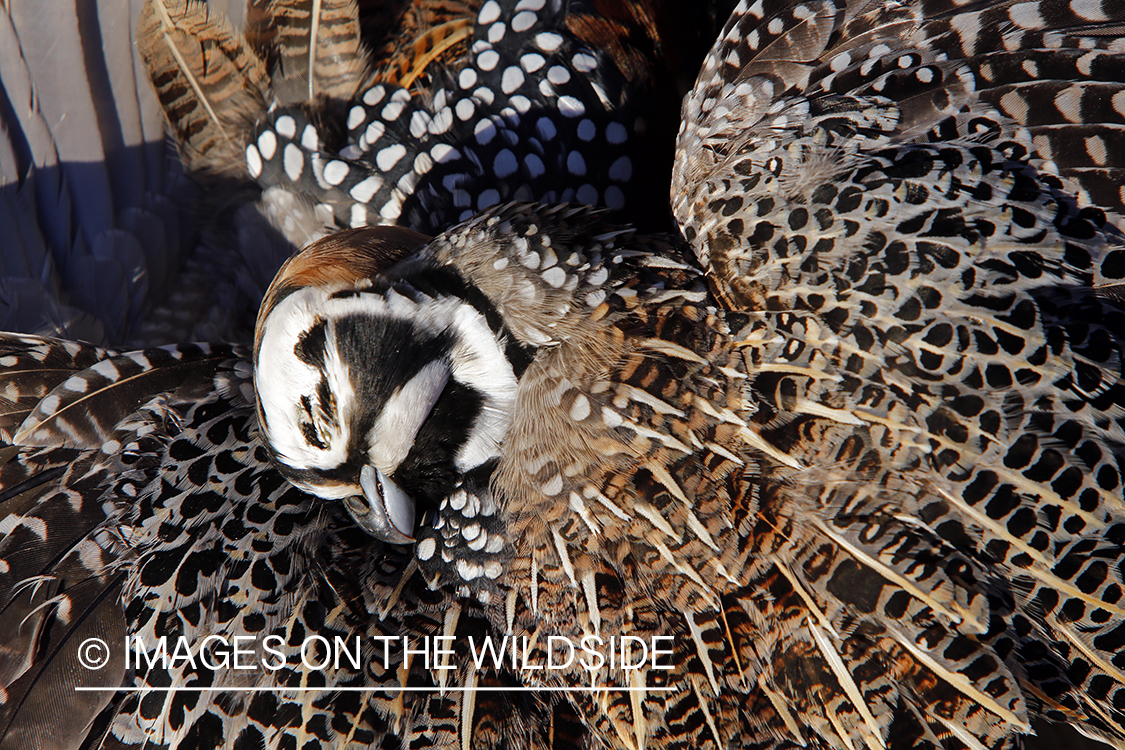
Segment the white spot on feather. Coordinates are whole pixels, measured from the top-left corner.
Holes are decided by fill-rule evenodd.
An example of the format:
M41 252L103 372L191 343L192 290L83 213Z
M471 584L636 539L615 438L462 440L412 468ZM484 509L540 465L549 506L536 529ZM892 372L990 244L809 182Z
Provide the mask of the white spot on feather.
M262 160L257 148L253 143L246 147L246 156L247 170L252 178L256 178L261 175L262 169Z
M494 50L489 49L482 53L477 58L477 63L482 70L489 71L493 70L499 62L500 58L499 54Z
M539 33L535 38L535 42L537 46L546 51L550 52L556 50L563 42L563 38L558 34L550 32Z
M1103 5L1101 0L1071 0L1070 7L1073 13L1088 22L1100 22L1109 21L1110 17L1104 12Z
M383 171L387 171L393 168L398 161L406 155L406 147L400 144L395 144L379 151L375 159L377 167Z
M296 122L292 116L285 115L278 118L275 124L275 129L278 134L286 138L293 138L296 134Z
M552 287L557 289L562 287L566 281L566 272L560 267L556 266L545 271L541 274L542 278Z
M271 130L264 130L259 136L257 140L257 145L260 153L263 159L268 160L272 159L276 152L277 142L276 136Z
M534 13L525 11L517 13L512 20L512 27L513 31L522 33L534 27L538 18Z
M581 52L576 54L572 58L572 64L576 71L583 73L588 73L593 71L597 66L597 61L594 56L586 52Z
M586 113L584 104L576 98L571 96L561 96L558 102L558 110L563 116L571 118L580 117Z
M339 185L347 176L350 170L348 166L345 162L337 160L332 160L325 165L323 173L325 182L331 185Z
M317 151L320 146L319 137L315 128L311 124L306 126L302 134L301 141L301 146L307 151Z
M615 185L611 185L605 189L605 205L610 208L618 210L624 208L626 202L623 191Z
M545 58L537 53L524 54L520 59L520 64L524 71L530 73L539 70L545 63Z
M525 79L523 71L519 67L513 66L506 68L502 76L501 85L501 90L506 94L512 94L523 84Z
M632 178L632 166L631 159L627 156L623 156L615 160L611 166L609 172L610 179L622 182L626 182Z
M295 182L299 180L303 172L304 162L304 154L298 146L292 143L287 143L283 151L283 167L285 172L289 179Z
M591 411L590 403L585 395L580 393L575 397L570 410L570 416L572 420L579 421L585 420L590 415Z
M556 85L563 85L569 82L571 76L568 70L561 66L556 65L551 67L547 72L547 80Z
M1015 25L1024 29L1040 29L1046 27L1046 23L1040 14L1041 3L1037 0L1033 2L1018 3L1011 6L1008 13L1010 19Z
M495 158L493 166L495 175L500 178L505 178L516 172L518 168L518 164L514 153L509 149L502 149Z
M494 0L488 0L481 8L478 17L478 24L485 26L489 25L499 19L501 12L499 4Z

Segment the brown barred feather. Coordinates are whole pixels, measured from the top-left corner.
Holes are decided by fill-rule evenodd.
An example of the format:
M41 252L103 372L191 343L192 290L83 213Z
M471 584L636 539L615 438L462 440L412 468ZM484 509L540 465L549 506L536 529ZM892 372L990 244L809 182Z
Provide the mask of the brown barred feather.
M397 25L398 35L376 50L372 81L398 85L414 94L426 90L430 81L426 69L435 64L454 66L468 53L469 42L474 32L476 17L484 0L425 0L404 5Z
M251 4L246 34L251 43L271 64L271 87L276 101L283 105L318 101L322 98L350 101L367 76L368 62L367 50L362 41L356 0L259 0Z
M189 170L222 174L232 169L241 175L245 134L265 110L268 80L264 66L246 42L233 31L225 19L213 16L206 3L193 0L147 0L138 25L137 38L166 117L177 138L185 164Z

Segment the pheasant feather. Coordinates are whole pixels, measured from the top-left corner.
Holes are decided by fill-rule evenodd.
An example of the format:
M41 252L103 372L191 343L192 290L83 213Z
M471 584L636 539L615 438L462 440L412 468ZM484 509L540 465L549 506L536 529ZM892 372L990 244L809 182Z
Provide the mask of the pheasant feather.
M356 0L271 0L256 9L246 35L275 63L270 80L274 98L283 106L316 101L322 98L350 101L367 75L368 54L362 42Z
M206 3L193 0L147 0L138 25L141 50L170 126L177 135L186 165L192 171L223 173L234 168L240 175L246 134L265 110L267 77L264 65L244 39L233 31L228 22L212 12Z

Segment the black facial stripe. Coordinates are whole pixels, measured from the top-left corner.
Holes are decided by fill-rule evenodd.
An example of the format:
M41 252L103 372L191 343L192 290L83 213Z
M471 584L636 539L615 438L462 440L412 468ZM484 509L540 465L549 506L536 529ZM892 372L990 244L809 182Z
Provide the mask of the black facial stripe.
M410 320L402 320L383 315L367 316L355 313L335 320L336 344L341 358L348 367L355 393L363 396L353 405L347 459L356 472L365 461L368 449L368 434L388 400L396 391L419 373L424 366L446 358L454 342L453 333L445 331L435 334L421 328Z
M350 374L352 389L359 395L349 416L349 443L343 464L328 469L288 470L290 478L315 486L319 484L356 483L360 469L367 461L368 435L390 397L429 364L447 359L456 340L456 331L429 332L417 319L398 319L389 315L353 312L331 320L334 343L339 358ZM404 460L392 475L395 481L419 503L419 510L434 509L461 478L454 461L468 439L482 411L485 396L474 388L451 378L423 422ZM502 340L505 353L518 376L532 360L535 350L523 346L508 332L498 311L478 289L467 284L455 271L444 270L419 278L375 285L385 291L388 286L420 303L423 314L427 301L422 295L434 298L453 297L471 305ZM320 321L302 335L294 354L311 366L322 366L326 362L327 322ZM327 380L322 379L307 405L332 414L332 399ZM373 288L357 294L380 293L379 289Z
M409 452L393 475L394 480L419 503L419 508L435 508L440 499L449 495L457 480L458 474L454 461L457 453L467 440L482 409L484 398L477 390L452 379L448 384L419 430Z
M326 360L327 322L321 319L316 322L313 326L301 334L294 348L294 354L302 362L318 369L323 369Z
M475 286L468 283L461 274L450 268L428 269L423 273L406 279L411 286L431 296L452 296L460 299L467 303L483 316L493 333L506 342L505 354L513 368L516 377L520 377L534 357L534 350L524 346L508 331L499 312L487 297Z
M310 422L301 421L300 428L302 433L306 441L311 445L319 449L324 450L329 446L319 438L314 425Z
M308 395L301 395L300 402L304 414L304 418L300 419L300 429L307 443L319 449L324 450L329 446L321 440L315 428L315 422L311 400Z
M317 388L317 396L321 419L337 427L337 421L335 397L330 388L328 382L327 377L322 377L318 383Z
M451 349L454 342L453 334L445 331L435 334L427 331L409 320L402 320L383 315L369 315L353 314L335 320L336 344L341 359L348 368L352 378L355 392L364 395L364 402L359 407L373 406L376 413L397 389L417 375L424 366L444 358Z

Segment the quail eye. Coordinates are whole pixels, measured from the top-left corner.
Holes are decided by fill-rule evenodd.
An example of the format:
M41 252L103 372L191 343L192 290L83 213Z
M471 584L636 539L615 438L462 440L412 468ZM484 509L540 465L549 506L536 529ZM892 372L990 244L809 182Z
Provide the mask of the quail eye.
M413 499L377 468L365 464L360 473L360 484L364 494L345 498L345 507L357 523L374 537L395 544L410 544L414 542L413 533L415 514L415 504Z

